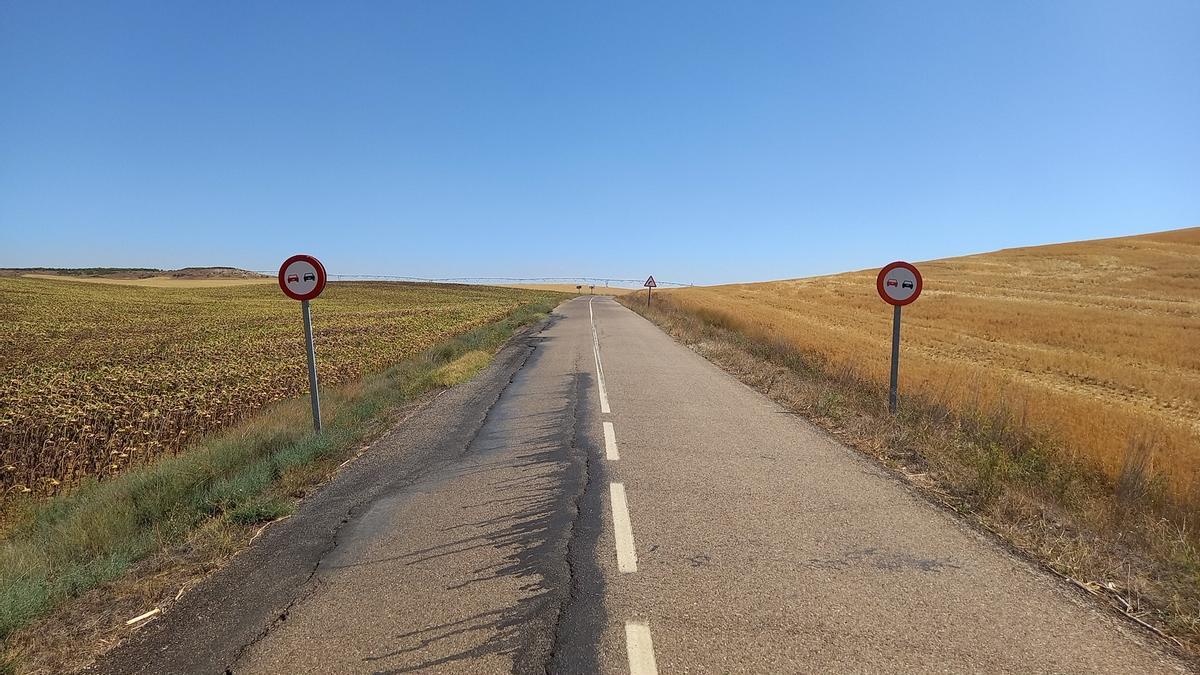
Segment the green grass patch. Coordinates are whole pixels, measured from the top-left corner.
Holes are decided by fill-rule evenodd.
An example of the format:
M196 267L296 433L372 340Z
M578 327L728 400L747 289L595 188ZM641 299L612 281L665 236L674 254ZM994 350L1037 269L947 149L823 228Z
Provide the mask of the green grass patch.
M500 321L479 327L352 385L327 389L322 392L324 430L312 433L307 400L291 400L270 407L247 422L206 439L183 454L140 467L105 482L91 480L72 493L42 501L19 513L0 545L0 639L4 639L62 603L126 573L138 561L167 546L182 542L201 525L219 519L242 526L269 521L293 513L296 501L285 487L317 481L326 473L312 471L316 462L341 458L377 430L390 409L430 389L462 382L479 372L515 330L543 318L553 306L548 302L523 305Z
M435 371L433 378L436 383L442 386L450 386L468 380L485 367L490 362L491 356L490 352L483 350L473 350L461 356Z

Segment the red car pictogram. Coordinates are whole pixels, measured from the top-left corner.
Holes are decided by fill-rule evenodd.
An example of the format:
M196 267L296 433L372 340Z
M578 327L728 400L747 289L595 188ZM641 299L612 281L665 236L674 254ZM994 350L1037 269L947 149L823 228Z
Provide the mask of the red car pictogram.
M300 280L298 274L289 274L286 279L287 283L298 283Z
M886 282L886 286L890 287L894 287L898 286L897 280L893 279L888 279Z

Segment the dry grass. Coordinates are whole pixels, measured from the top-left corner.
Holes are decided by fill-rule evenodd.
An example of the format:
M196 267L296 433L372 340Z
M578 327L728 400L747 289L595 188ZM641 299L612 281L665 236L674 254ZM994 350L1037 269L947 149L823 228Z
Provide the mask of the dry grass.
M1200 496L1200 227L1160 234L1010 250L920 264L926 286L922 297L904 310L901 393L938 402L959 413L1009 416L1022 426L1058 439L1067 453L1099 468L1113 480L1121 476L1131 438L1150 435L1157 439L1145 464L1176 500L1190 502ZM883 388L887 383L891 313L874 291L875 270L817 278L665 291L678 308L703 315L748 335L780 341L803 353L818 356L830 370L843 370Z
M905 399L897 415L889 414L877 384L857 378L848 370L826 370L821 361L768 338L752 338L722 325L719 320L679 309L668 299L647 310L640 297L626 296L620 300L665 328L671 335L748 384L828 430L841 441L883 462L933 501L950 508L1139 622L1159 631L1194 660L1200 653L1200 540L1194 528L1195 514L1163 506L1158 483L1146 470L1154 441L1140 436L1132 441L1127 455L1131 459L1115 485L1098 472L1066 457L1059 446L1020 427L1008 415L957 417L936 402Z
M110 477L159 457L178 453L197 437L234 424L271 403L307 393L307 377L299 305L268 284L218 288L159 288L0 277L0 397L0 486L6 499L58 493L89 476ZM331 284L312 307L320 381L328 386L351 381L366 373L379 371L450 337L497 320L524 304L546 298L549 294L488 287L357 282Z
M950 507L1134 619L1154 627L1196 658L1200 651L1200 497L1195 478L1200 458L1196 429L1200 280L1200 229L1156 235L1015 250L923 264L927 294L906 310L901 404L897 415L888 414L885 397L891 313L874 292L874 271L795 281L667 291L650 310L639 293L620 299L723 368L897 471L934 501Z

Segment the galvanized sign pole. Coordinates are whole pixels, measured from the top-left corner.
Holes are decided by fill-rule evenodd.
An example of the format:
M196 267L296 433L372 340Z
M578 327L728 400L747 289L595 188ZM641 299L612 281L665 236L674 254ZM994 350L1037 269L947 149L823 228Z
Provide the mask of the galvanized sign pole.
M308 377L314 430L319 433L322 429L314 341L311 317L310 301L318 296L324 289L327 277L324 267L315 257L301 254L289 258L281 265L278 275L278 282L285 295L301 302L303 324L307 356Z
M310 304L308 300L303 300L301 304L307 352L308 376L310 387L310 397L314 430L319 433L322 429L318 388L318 378L316 368L315 353L311 317Z
M920 273L915 266L903 261L898 261L885 266L877 275L877 290L881 298L887 303L893 306L893 316L890 379L888 401L888 411L894 414L898 408L898 377L900 346L901 317L902 307L915 301L922 291L923 281Z
M892 339L890 384L889 393L889 412L895 413L897 409L898 395L898 369L900 338L901 305L894 305Z

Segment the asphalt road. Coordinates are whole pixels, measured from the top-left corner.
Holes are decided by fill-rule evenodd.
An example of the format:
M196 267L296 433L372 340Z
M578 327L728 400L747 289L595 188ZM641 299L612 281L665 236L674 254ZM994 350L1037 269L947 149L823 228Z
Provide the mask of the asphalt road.
M552 672L772 672L887 671L1168 672L1184 669L1140 630L917 496L883 470L717 369L611 299L580 297L561 306L548 326L515 339L481 376L440 396L419 410L225 568L126 640L92 669L103 673Z

